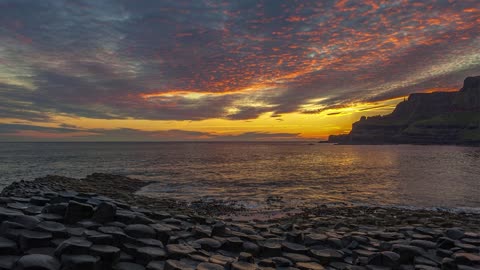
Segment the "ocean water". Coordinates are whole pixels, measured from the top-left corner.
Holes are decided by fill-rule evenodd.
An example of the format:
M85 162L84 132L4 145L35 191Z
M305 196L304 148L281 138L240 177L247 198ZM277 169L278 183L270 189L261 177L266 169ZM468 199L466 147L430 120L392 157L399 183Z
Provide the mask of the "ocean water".
M480 148L473 148L454 146L415 146L411 145L345 146L326 144L310 144L303 142L260 142L170 143L0 143L0 189L15 180L29 180L50 174L62 175L72 177L83 177L94 172L114 173L153 181L155 182L138 192L147 196L176 198L192 201L201 200L222 200L235 201L249 208L267 207L271 205L293 205L337 203L416 207L439 207L453 209L470 209L474 211L480 209Z

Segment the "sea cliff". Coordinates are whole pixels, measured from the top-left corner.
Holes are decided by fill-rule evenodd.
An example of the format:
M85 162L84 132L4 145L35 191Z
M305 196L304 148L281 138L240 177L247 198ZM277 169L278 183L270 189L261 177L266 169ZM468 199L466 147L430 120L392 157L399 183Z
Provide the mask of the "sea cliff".
M413 93L406 100L398 104L391 114L383 116L363 117L357 122L353 123L350 134L335 135L329 136L329 142L348 144L399 144L403 143L420 144L447 144L480 145L480 76L467 77L462 88L456 92Z

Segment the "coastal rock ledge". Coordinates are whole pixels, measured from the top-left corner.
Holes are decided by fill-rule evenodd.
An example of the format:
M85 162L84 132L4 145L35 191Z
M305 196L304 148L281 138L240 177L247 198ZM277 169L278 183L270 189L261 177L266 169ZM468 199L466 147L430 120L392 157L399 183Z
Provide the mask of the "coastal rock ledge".
M456 92L415 93L410 95L408 99L398 104L391 114L383 116L362 117L359 121L352 124L352 129L349 134L333 135L329 136L329 142L345 144L451 144L480 146L480 76L467 77L462 88Z
M438 269L467 270L480 269L480 219L478 215L463 213L459 214L423 211L358 207L331 208L324 206L306 211L299 216L267 221L236 221L193 214L176 214L132 206L122 201L91 192L55 191L43 183L21 181L2 191L0 199L0 270L7 269L23 270L32 269L41 270L98 269L135 270L228 269L237 270L260 269L306 269L359 270L368 269L431 270Z

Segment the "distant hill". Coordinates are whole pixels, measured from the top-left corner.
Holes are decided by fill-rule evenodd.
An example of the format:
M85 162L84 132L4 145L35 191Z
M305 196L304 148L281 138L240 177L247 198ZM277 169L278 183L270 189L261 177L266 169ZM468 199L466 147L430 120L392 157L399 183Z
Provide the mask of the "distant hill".
M342 135L333 135L329 136L329 142L348 144L399 144L403 143L422 144L451 144L480 145L480 76L465 78L463 87L457 92L414 93L410 95L407 100L399 103L391 114L383 116L363 117L357 122L353 123L351 133Z

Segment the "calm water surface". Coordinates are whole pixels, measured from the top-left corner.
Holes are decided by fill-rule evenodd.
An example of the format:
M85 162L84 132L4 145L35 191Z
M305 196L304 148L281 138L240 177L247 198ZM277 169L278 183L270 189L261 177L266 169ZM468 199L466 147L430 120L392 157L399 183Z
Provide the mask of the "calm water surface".
M276 198L287 204L344 202L349 203L422 207L471 208L480 209L480 148L473 148L450 146L342 146L326 144L288 143L0 143L0 188L16 180L29 180L49 174L55 174L73 177L83 177L94 172L122 174L156 182L139 192L148 196L169 197L191 200L204 199L216 199L237 200L249 207L265 206L267 198Z

